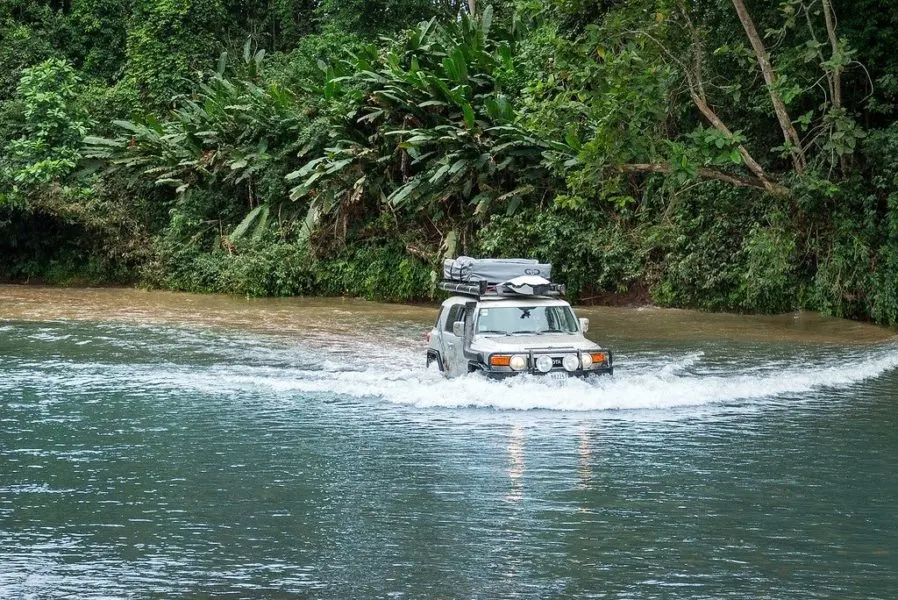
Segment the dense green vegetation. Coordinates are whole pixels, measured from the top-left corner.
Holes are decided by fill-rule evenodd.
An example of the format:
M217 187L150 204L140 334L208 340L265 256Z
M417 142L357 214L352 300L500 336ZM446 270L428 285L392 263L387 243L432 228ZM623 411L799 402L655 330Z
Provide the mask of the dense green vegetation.
M488 5L481 0L11 0L0 5L0 279L126 284L255 295L348 294L387 299L421 299L433 295L432 271L444 255L527 255L553 262L575 296L583 300L650 299L659 304L717 310L773 312L803 308L894 325L898 320L898 48L898 12L886 0L787 0L776 3L741 0L501 0Z

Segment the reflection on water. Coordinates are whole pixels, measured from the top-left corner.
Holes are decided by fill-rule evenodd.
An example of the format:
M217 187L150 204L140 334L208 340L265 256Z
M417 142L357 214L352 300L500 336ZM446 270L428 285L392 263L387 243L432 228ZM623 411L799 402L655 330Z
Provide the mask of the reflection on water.
M253 300L122 290L58 290L0 285L0 598L355 598L384 597L595 598L892 598L898 586L898 528L894 527L898 452L898 347L888 330L807 315L744 317L655 310L589 309L594 334L616 348L618 360L615 377L589 381L524 378L495 382L472 376L449 381L423 367L423 333L435 315L432 307L394 307L350 300Z
M584 423L580 427L578 433L578 456L579 458L577 471L578 475L578 488L585 489L590 486L592 479L591 462L592 464L592 454L589 425Z
M510 491L506 498L509 502L519 502L523 499L524 493L523 486L524 464L524 431L522 425L517 423L512 426L511 433L509 439L508 449L509 461L508 476L510 480Z

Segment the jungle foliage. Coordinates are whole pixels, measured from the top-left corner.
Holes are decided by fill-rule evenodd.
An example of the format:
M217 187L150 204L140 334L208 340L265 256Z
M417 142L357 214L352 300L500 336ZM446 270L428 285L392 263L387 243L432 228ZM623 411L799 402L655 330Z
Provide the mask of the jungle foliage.
M433 271L443 257L463 254L534 256L552 262L575 296L585 301L629 300L714 310L773 312L807 309L894 325L898 320L898 126L898 12L885 0L785 0L777 3L731 0L692 3L681 0L364 0L65 0L9 0L0 7L0 279L64 282L131 282L176 289L257 295L344 294L399 300L433 297Z

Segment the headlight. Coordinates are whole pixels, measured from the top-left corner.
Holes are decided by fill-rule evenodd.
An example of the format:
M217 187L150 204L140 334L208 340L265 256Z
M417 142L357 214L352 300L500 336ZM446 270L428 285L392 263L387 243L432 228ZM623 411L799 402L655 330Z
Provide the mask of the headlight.
M519 355L515 355L511 357L509 366L512 370L519 371L526 369L527 365L527 360L525 356Z
M539 371L543 373L547 373L552 370L553 363L552 358L547 355L541 355L536 361L536 366Z
M572 354L564 356L562 363L566 371L571 372L577 370L580 366L580 362L577 356Z
M593 363L591 354L585 352L581 354L581 359L583 370L587 370L591 368Z

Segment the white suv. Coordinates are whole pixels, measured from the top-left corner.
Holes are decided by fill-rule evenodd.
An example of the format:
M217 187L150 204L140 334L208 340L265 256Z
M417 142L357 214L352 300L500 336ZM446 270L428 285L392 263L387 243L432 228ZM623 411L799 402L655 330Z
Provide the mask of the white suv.
M480 371L488 376L499 378L524 373L541 374L558 373L581 377L613 373L612 352L583 337L589 326L588 319L577 319L569 303L551 295L533 295L486 293L486 286L464 286L452 284L442 288L463 291L464 295L455 295L443 302L435 324L428 336L427 367L434 361L447 378Z

